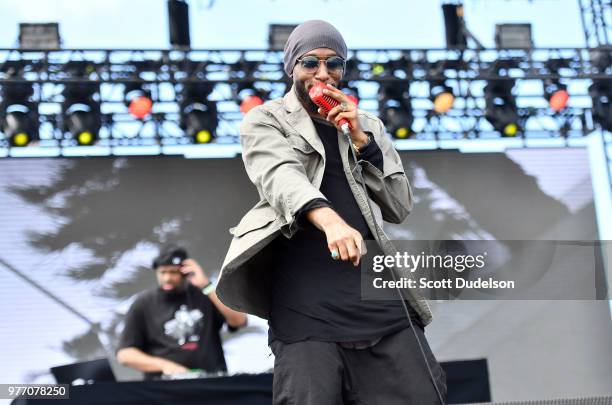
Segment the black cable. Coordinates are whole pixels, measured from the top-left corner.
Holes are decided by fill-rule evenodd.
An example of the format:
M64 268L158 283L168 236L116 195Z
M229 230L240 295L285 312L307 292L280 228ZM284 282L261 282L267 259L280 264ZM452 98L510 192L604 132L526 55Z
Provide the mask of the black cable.
M441 405L445 405L444 400L435 380L434 376L419 338L412 322L408 308L406 304L406 299L398 285L397 280L397 276L395 272L395 267L388 267L395 283L396 290L399 296L404 311L414 335L422 355L435 390ZM363 188L368 209L372 218L378 238L380 238L380 228L376 222L370 202L364 178L362 174L362 168L360 164L362 161L357 158L355 151L353 147L349 129L346 127L341 129L346 137L349 144L349 149L351 150L355 165L355 170L358 174L359 180ZM372 138L369 142L375 142Z

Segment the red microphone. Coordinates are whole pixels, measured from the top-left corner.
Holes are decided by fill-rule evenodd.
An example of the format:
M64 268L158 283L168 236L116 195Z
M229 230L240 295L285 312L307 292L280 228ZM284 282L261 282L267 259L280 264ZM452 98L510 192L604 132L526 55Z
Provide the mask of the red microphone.
M329 111L335 107L340 104L337 100L330 96L323 93L323 90L327 88L327 86L325 83L319 82L309 90L309 95L311 99L316 105L320 107L325 115L329 114ZM342 118L339 122L344 134L349 134L351 129L353 129L350 123L346 118Z

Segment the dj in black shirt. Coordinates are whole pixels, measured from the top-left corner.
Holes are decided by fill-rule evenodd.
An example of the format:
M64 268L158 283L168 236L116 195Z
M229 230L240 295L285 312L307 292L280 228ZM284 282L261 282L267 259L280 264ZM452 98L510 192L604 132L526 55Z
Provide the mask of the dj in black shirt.
M208 298L196 287L189 284L181 294L168 294L160 288L146 291L135 301L126 317L124 330L120 344L120 348L134 347L153 356L167 359L191 369L200 369L211 372L226 371L226 367L219 332L224 323L224 318ZM148 378L162 373L147 373Z
M154 261L153 267L156 271L159 287L144 292L137 298L126 315L125 326L116 356L120 362L144 372L147 380L166 374L186 372L190 369L196 369L208 372L223 372L227 371L219 332L225 322L232 332L246 323L246 315L227 308L219 301L212 286L199 265L192 259L188 259L185 250L177 248L170 248Z

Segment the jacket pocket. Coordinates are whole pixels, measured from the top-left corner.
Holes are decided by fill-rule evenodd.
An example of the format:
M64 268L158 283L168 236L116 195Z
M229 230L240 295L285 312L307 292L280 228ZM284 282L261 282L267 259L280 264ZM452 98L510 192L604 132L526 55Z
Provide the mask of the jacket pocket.
M309 154L315 151L313 147L301 136L296 133L289 133L287 136L287 140L291 145L295 149L305 154Z
M296 133L289 133L287 136L287 141L293 149L295 157L302 165L310 182L313 182L318 170L320 169L321 156L317 153L313 146L300 135Z
M241 237L253 231L264 228L274 221L279 216L273 209L269 208L256 209L247 213L236 227L230 228L229 232L236 237Z

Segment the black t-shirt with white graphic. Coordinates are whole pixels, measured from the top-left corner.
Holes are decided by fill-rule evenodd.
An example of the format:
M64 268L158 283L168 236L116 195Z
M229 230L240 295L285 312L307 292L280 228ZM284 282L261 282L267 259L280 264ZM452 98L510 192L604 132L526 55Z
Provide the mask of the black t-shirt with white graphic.
M135 347L148 354L173 361L191 369L200 369L208 372L227 371L219 332L225 321L222 315L206 295L189 283L183 293L169 294L158 288L143 292L135 301L126 315L125 326L118 349ZM145 373L145 378L150 379L160 375L160 373Z

